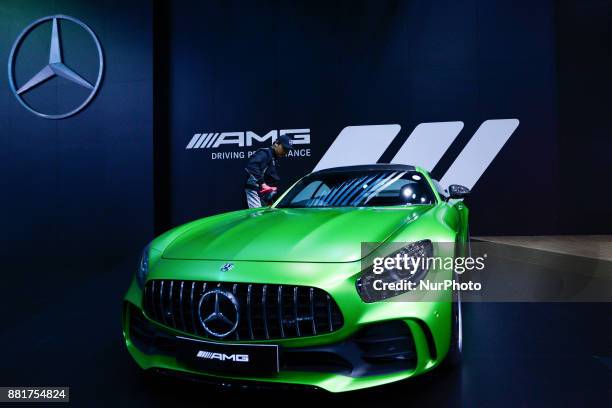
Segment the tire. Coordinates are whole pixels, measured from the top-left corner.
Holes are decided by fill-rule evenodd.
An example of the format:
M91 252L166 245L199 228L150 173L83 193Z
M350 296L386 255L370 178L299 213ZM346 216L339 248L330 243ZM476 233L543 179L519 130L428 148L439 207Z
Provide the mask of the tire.
M449 349L446 361L448 366L453 367L457 367L461 363L463 343L462 305L461 298L461 291L453 291L453 299L451 311L451 335ZM467 256L471 256L471 241L468 232L468 252ZM461 279L461 275L454 273L454 279L459 283Z
M451 312L451 336L449 349L446 360L449 366L454 367L458 366L461 362L463 341L462 314L462 309L461 305L460 292L453 292L453 300Z

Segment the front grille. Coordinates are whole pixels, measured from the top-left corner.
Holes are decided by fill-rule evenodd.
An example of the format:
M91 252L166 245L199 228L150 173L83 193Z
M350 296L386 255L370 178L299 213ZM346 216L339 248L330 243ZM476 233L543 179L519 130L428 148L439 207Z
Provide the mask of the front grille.
M193 281L169 280L149 280L145 286L144 292L143 305L147 317L162 324L190 334L217 340L221 339L206 332L201 324L198 312L199 302L204 293L217 288L232 293L238 302L240 316L236 330L222 339L226 340L264 340L311 336L332 332L341 328L343 324L343 317L335 301L324 290L303 286Z

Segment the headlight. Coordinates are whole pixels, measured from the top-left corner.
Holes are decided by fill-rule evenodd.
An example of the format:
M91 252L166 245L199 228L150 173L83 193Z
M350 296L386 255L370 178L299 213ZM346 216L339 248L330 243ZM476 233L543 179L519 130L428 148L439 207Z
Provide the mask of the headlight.
M142 289L146 280L148 274L149 264L149 253L150 245L148 245L144 248L138 268L136 277L138 285Z
M397 296L408 291L408 289L390 289L388 284L402 283L402 281L418 283L427 275L429 262L419 262L417 267L412 269L396 268L389 269L385 268L384 272L377 274L371 268L364 270L356 283L357 291L364 302L369 303L378 301ZM421 240L407 245L395 252L384 257L387 258L395 258L398 256L402 258L414 259L421 258L424 260L433 256L433 246L431 240Z

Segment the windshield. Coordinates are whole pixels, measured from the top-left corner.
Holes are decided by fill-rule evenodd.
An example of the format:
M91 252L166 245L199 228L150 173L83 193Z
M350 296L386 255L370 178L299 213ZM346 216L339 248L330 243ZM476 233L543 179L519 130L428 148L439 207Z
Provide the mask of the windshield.
M424 204L435 204L435 197L428 183L422 174L415 171L403 171L397 170L371 171L350 171L315 173L300 180L283 198L276 206L280 208L352 207L390 206Z

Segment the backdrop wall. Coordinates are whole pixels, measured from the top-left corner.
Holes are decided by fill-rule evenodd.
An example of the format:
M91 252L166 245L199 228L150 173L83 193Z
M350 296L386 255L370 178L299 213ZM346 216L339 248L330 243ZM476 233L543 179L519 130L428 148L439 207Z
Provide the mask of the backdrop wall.
M607 48L610 22L610 3L599 1L530 2L526 1L437 1L335 2L257 1L95 2L59 1L4 1L0 6L0 53L6 61L13 42L26 26L41 16L62 13L79 18L95 30L104 51L106 68L99 92L91 104L76 116L58 122L35 117L19 104L8 88L7 75L0 75L0 144L2 253L20 259L29 254L116 256L134 251L152 236L153 210L158 232L188 220L242 207L243 168L249 152L270 142L269 136L286 131L309 143L298 145L300 155L282 161L284 187L317 166L346 127L395 124L398 134L384 142L374 130L365 148L381 151L371 161L391 161L422 123L454 123L458 132L431 170L438 179L447 175L486 120L515 119L520 122L475 184L470 202L475 234L607 233L612 229L611 192L604 179L610 172L609 79L612 63ZM31 33L15 71L20 84L40 69L48 56L50 23ZM65 60L90 81L98 63L74 26L61 24ZM62 110L80 97L79 88L56 77L27 97L41 109ZM441 146L434 139L427 146Z
M441 179L448 173L484 121L515 118L520 123L476 183L470 201L474 234L521 234L600 233L612 230L609 200L582 200L598 218L568 216L575 202L560 174L572 173L573 181L589 188L595 187L609 168L605 161L593 162L587 157L578 157L571 151L582 141L569 131L560 132L557 100L558 86L566 90L564 78L581 72L559 76L558 47L564 46L572 31L572 7L556 5L552 2L459 0L443 1L327 2L254 2L246 1L172 2L169 10L170 54L169 127L170 143L169 186L171 225L199 217L242 207L243 168L249 152L270 142L259 143L249 131L261 137L274 130L309 134L311 143L298 146L305 149L304 156L284 159L281 169L286 186L314 168L346 126L396 124L402 129L373 161L386 162L392 160L419 123L459 121L460 131L432 170L434 176ZM588 101L575 102L567 95L563 109L582 104L581 111L588 109ZM577 164L587 166L589 175L573 176ZM374 130L369 148L383 142ZM343 160L350 163L355 151L347 150ZM598 44L599 38L584 37L584 41ZM441 145L433 134L429 146ZM597 141L610 148L609 139ZM601 194L611 199L609 190ZM478 154L469 159L478 162Z
M250 151L270 143L257 141L271 131L308 134L311 143L300 145L302 156L283 159L282 170L285 187L314 168L347 125L400 125L396 136L384 141L378 128L367 128L373 140L351 144L343 156L333 158L336 164L349 164L357 151L382 149L382 153L369 153L367 161L387 162L393 160L413 131L425 140L426 148L444 152L430 169L436 178L457 181L455 164L477 173L486 156L495 157L475 183L470 201L474 234L608 233L612 228L608 191L602 193L606 199L583 200L575 196L577 188L596 189L609 168L605 161L592 162L587 154L602 147L610 148L609 125L600 124L589 131L585 158L574 154L574 147L584 142L571 131L576 125L568 111L560 123L557 96L561 88L563 113L578 105L585 115L590 102L576 101L566 83L590 72L591 60L578 71L567 72L572 54L559 57L557 50L568 45L574 54L581 46L567 44L575 28L575 8L583 10L583 21L591 21L588 16L608 7L597 2L554 2L464 0L460 1L338 1L325 3L285 1L242 1L172 2L167 11L169 78L168 157L170 226L195 218L243 207L244 166ZM483 121L516 118L519 126L506 131L510 137L491 152L483 145L502 136L483 125ZM451 122L448 149L439 137L440 131L425 132L419 123ZM596 28L581 36L595 54L604 46ZM578 200L581 213L597 214L590 219L571 211ZM576 165L585 165L589 175L574 172ZM571 130L559 131L559 124L569 123ZM463 150L472 152L459 163ZM598 19L602 31L607 18ZM569 192L565 180L573 180Z
M556 196L561 205L559 230L584 234L612 232L612 191L609 178L612 173L612 121L610 121L612 86L610 75L612 71L612 55L609 50L612 39L612 2L599 0L571 1L560 1L556 8L556 41L558 97L558 133L561 163L559 177L561 185Z
M152 186L152 5L147 1L106 1L100 2L7 0L0 3L0 53L3 69L0 79L0 185L2 193L0 220L2 227L1 254L27 260L33 257L58 256L71 257L84 256L117 257L139 249L152 235L153 206ZM21 106L9 89L6 65L10 50L21 31L36 19L53 14L65 14L79 19L91 27L100 41L105 60L105 72L97 96L84 110L72 117L60 120L47 120L34 115ZM98 70L98 60L93 40L75 24L60 20L60 35L64 63L94 84ZM79 104L88 90L56 76L26 94L30 105L42 111L60 114ZM46 22L30 32L17 55L14 75L21 86L48 63L51 34L51 22Z
M270 2L214 1L196 3L172 2L170 11L171 53L170 129L171 141L171 223L177 224L190 219L244 206L242 191L245 159L240 156L266 143L243 147L233 144L203 143L199 148L187 148L194 135L251 131L261 136L272 130L295 129L310 135L310 143L299 146L310 150L301 157L288 158L281 163L285 186L313 169L345 126L396 124L402 129L373 161L391 161L418 124L426 122L463 122L462 129L432 170L434 176L441 179L484 121L492 119L518 119L519 125L474 187L471 203L475 233L550 233L556 231L560 213L557 203L533 197L554 197L558 188L556 174L558 155L555 96L554 9L551 2L473 1L389 1L381 2L355 1L319 3L274 1ZM530 212L520 208L527 200L531 206ZM344 154L348 161L354 153L350 149ZM429 145L440 144L433 135ZM224 140L242 137L229 134Z

